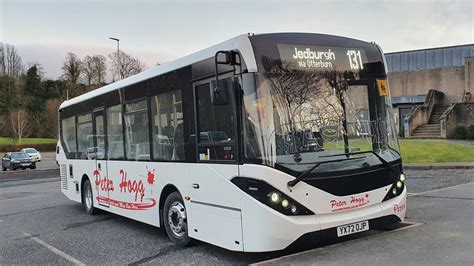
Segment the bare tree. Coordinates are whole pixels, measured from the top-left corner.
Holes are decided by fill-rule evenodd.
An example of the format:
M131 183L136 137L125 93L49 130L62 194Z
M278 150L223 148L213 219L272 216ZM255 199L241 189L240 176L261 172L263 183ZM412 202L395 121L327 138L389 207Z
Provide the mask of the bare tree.
M31 132L31 128L29 119L27 111L24 109L16 109L18 110L11 111L9 117L10 115L10 118L11 130L13 134L13 138L18 140L18 143L21 144L22 140L22 138L28 137L29 136Z
M17 52L16 48L12 45L0 43L0 75L6 75L14 77L19 77L23 69L22 61L21 58Z
M105 80L107 67L106 66L106 57L102 55L95 55L91 57L94 63L95 71L95 82L98 84L100 84L104 82Z
M81 60L75 54L70 52L66 56L65 60L62 67L63 73L63 77L67 83L66 84L66 100L71 96L81 95L80 89L78 89L78 84L82 70L83 64Z
M65 60L62 67L63 73L63 77L68 81L75 85L78 83L83 66L82 65L82 61L75 54L70 52L66 56Z
M1 41L0 44L0 76L4 76L6 73L5 50L4 44Z
M93 58L90 56L88 55L82 60L83 64L82 71L84 76L87 83L87 85L91 85L94 77L95 77L96 71L94 64Z
M143 71L145 67L145 65L139 61L140 60L129 55L124 52L120 51L120 53L115 52L107 56L112 60L112 66L114 78L121 79L127 78L128 77L139 73Z
M83 62L82 72L87 83L87 85L96 84L100 84L104 82L106 74L106 57L105 57L101 55L97 55L89 56L89 55L84 58L82 62Z

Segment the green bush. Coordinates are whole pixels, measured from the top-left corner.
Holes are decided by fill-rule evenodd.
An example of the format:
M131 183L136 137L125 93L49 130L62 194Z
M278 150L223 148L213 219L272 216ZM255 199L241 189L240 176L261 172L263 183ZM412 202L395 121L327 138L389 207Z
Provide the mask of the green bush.
M474 140L474 125L472 125L468 127L467 130L467 139L472 140Z
M468 131L466 127L462 126L457 126L455 129L454 134L454 138L457 139L467 139L468 135Z
M43 144L8 144L0 145L0 152L7 152L18 151L22 149L23 148L34 148L41 152L54 151L56 150L56 143L45 143Z

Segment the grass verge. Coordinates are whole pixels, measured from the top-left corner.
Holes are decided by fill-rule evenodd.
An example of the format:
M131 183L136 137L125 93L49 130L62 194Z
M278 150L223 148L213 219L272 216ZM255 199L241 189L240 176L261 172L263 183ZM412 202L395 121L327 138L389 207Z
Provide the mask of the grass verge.
M402 139L400 142L403 163L438 163L461 162L474 162L474 147L443 140L414 140Z
M21 145L25 145L32 144L32 145L37 144L47 144L56 143L57 141L56 139L44 138L26 138L22 139ZM5 145L18 144L18 142L12 142L14 141L10 138L0 137L0 145Z

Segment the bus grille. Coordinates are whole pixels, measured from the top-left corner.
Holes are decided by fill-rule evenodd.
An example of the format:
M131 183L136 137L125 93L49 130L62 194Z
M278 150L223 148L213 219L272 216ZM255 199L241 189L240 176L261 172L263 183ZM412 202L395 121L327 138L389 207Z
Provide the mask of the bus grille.
M68 190L67 170L66 164L61 164L60 170L61 184L62 189L67 190Z

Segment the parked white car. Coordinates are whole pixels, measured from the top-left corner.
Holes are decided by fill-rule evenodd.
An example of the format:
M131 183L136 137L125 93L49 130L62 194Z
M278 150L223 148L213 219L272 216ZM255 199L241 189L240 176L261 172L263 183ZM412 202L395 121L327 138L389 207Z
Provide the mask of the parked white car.
M33 162L36 162L41 161L41 156L40 152L33 148L24 148L20 151L29 155Z

